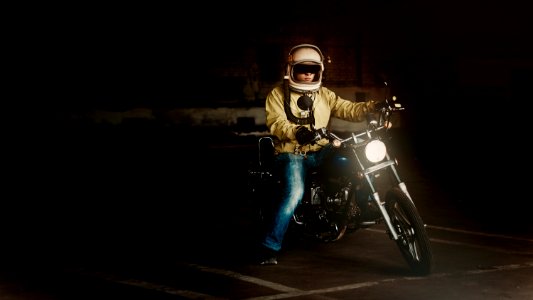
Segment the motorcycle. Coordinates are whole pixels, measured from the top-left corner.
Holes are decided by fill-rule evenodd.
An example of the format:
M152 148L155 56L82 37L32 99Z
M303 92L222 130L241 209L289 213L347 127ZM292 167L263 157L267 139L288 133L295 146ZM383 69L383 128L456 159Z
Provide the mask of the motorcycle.
M418 275L427 275L431 273L434 263L431 245L424 223L407 188L398 171L397 160L390 152L390 125L393 114L404 109L394 98L385 100L381 108L374 113L368 114L365 129L359 132L353 132L347 137L342 137L325 128L314 129L316 139L327 138L330 142L330 150L321 168L310 171L306 184L305 196L294 212L289 229L291 233L295 233L314 238L322 242L335 242L347 234L379 224L384 223L389 238L395 242L411 270ZM249 187L260 224L272 209L280 183L274 167L274 146L272 137L265 136L258 139L258 160L248 171Z

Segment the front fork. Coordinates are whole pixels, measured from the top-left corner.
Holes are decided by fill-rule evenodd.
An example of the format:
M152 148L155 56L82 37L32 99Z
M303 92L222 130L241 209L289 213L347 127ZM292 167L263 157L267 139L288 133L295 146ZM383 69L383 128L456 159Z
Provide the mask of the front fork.
M373 192L372 196L377 206L380 210L382 214L386 224L391 234L391 238L394 240L398 240L398 235L394 227L393 226L389 216L384 206L385 202L381 202L380 197L378 192Z
M388 228L391 235L391 239L398 240L398 234L395 229L392 223L389 215L385 208L385 202L382 202L378 193L370 176L373 173L379 170L384 168L389 167L393 174L397 183L397 186L406 194L408 198L412 201L411 197L404 182L400 178L398 173L395 167L395 162L391 160L387 161L370 168L366 170L365 174L365 178L372 192L372 198L382 214L385 222Z

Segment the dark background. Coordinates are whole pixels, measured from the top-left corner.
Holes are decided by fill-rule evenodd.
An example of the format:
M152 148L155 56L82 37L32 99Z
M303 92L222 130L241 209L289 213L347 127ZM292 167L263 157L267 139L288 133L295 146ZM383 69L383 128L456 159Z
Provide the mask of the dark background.
M50 245L68 236L96 240L102 234L110 239L119 231L125 239L136 230L144 230L147 237L153 229L174 225L175 215L186 216L189 200L214 193L207 178L213 174L210 168L213 158L209 142L224 142L225 129L162 128L152 124L136 124L129 127L80 124L65 117L71 114L99 109L121 111L137 107L148 107L162 110L180 107L221 107L220 99L227 100L232 89L220 84L232 76L230 70L239 63L244 49L255 49L265 57L272 51L272 69L264 71L268 80L273 80L284 57L282 53L303 37L327 46L342 44L346 37L359 36L377 73L386 73L408 108L403 119L405 146L425 166L457 203L476 209L497 221L502 216L520 225L528 211L529 203L529 116L532 72L531 19L527 9L511 1L493 3L452 1L432 3L420 1L315 1L272 1L255 3L201 2L170 6L151 4L77 4L27 8L26 18L19 22L25 33L17 36L22 62L19 71L30 75L30 82L21 91L21 106L11 115L14 119L9 128L16 141L10 144L8 187L13 190L4 201L5 228L17 243L32 245L34 241L52 241Z
M272 57L262 75L268 80L274 80L288 48L301 38L328 46L343 43L343 39L359 38L376 74L385 74L408 109L406 125L418 156L433 165L449 179L461 180L466 193L472 181L492 183L497 182L513 183L510 178L522 181L514 172L529 166L525 159L528 152L524 139L528 134L527 113L529 107L533 49L530 40L532 25L526 8L515 1L487 3L480 1L453 1L430 3L419 1L314 1L302 3L297 1L273 1L257 3L254 7L226 2L200 2L182 6L146 5L72 5L59 13L49 9L40 16L44 23L34 27L39 48L37 63L43 64L41 77L52 94L45 102L55 106L56 111L88 110L97 108L119 111L141 106L164 109L204 106L219 107L225 104L221 101L236 96L231 92L240 89L232 71L245 63L244 49L253 49L263 57ZM501 187L502 198L518 189ZM477 174L479 181L466 174Z

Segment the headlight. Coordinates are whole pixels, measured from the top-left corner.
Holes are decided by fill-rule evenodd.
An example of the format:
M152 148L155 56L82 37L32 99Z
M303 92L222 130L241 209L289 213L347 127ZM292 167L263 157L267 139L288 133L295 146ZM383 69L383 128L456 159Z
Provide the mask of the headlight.
M381 161L385 158L386 152L386 147L384 143L382 141L378 140L374 140L370 142L365 146L365 155L368 160L373 163L376 163Z

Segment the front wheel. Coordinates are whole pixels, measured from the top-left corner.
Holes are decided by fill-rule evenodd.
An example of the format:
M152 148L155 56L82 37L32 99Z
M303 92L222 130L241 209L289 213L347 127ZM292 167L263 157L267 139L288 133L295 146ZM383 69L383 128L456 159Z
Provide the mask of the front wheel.
M414 204L402 190L395 187L390 190L387 194L385 207L390 217L392 224L398 235L398 239L396 243L408 264L415 273L419 275L427 275L431 273L433 266L433 256L429 239L423 222Z

